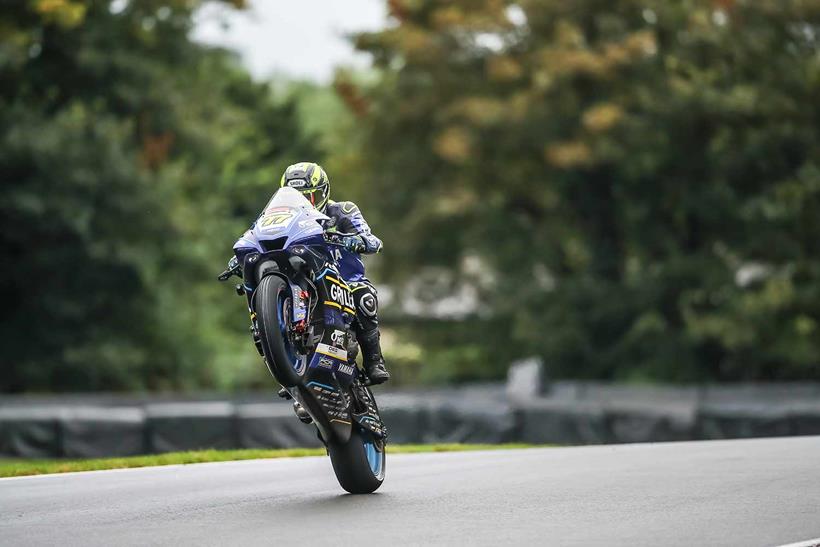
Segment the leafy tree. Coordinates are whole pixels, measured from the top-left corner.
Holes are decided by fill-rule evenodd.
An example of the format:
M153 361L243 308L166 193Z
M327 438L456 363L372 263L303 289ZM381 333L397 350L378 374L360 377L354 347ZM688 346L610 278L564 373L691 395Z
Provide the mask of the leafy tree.
M444 367L435 357L439 347L480 347L463 355L491 365L498 376L512 357L533 353L543 355L556 376L571 377L679 380L722 380L820 378L820 263L818 257L820 190L820 102L820 2L582 0L568 3L555 0L390 0L395 26L358 36L357 47L372 54L381 77L376 85L359 85L340 77L336 86L369 135L363 153L370 168L367 183L392 252L383 272L394 282L405 281L422 267L444 268L480 290L477 312L469 333L453 327L447 340L417 358Z
M0 19L0 172L0 250L5 258L0 291L4 304L0 324L3 359L2 391L222 388L252 384L265 376L247 341L246 318L241 305L225 306L226 290L215 283L214 276L227 257L234 238L252 218L288 162L319 155L319 150L301 133L295 104L274 99L267 85L253 82L231 54L194 43L188 38L195 1L102 2L87 0L35 0L4 7Z

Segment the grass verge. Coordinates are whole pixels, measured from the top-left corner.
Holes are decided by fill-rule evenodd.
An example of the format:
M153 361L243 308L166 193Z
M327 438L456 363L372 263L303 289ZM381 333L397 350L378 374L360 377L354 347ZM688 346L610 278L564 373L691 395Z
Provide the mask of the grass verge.
M0 478L7 477L87 471L145 467L152 466L172 465L256 459L314 456L326 455L324 448L296 448L294 449L251 449L229 450L205 450L116 458L65 460L48 460L24 459L0 460ZM518 448L529 448L535 446L526 444L432 444L430 445L389 445L387 450L390 454L511 449Z

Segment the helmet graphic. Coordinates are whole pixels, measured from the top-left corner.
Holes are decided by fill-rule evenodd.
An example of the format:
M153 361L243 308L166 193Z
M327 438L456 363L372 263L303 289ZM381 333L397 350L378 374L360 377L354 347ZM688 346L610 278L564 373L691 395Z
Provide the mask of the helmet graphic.
M326 206L328 202L330 193L329 179L326 173L317 163L306 162L302 162L291 165L287 167L280 181L280 187L290 187L295 189L302 193L319 211L324 212Z

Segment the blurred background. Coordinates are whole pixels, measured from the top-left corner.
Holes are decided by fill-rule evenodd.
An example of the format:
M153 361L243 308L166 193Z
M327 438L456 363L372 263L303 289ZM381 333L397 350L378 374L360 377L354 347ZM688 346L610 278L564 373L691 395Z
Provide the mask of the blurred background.
M356 201L386 249L367 261L369 275L379 287L385 351L396 389L503 383L514 360L539 364L528 383L571 385L665 386L701 390L717 384L780 382L771 388L787 397L791 385L814 400L820 368L820 6L818 0L351 0L347 1L11 0L0 7L0 250L2 258L0 329L0 391L6 395L84 392L270 394L276 388L250 342L245 304L217 280L237 236L253 221L290 162L320 162L331 176L332 198Z

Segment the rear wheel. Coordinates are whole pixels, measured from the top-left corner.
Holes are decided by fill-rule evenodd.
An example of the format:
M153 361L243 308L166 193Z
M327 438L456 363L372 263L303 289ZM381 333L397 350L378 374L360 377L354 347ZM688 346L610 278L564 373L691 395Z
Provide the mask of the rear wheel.
M384 480L386 467L386 454L384 441L376 438L371 432L359 429L355 424L348 442L342 443L331 442L328 446L328 450L337 479L342 487L347 491L353 494L366 494L371 493L378 489Z
M277 275L268 275L262 279L255 293L254 304L265 359L272 374L284 387L293 387L303 379L307 368L306 357L298 353L290 339L289 332L292 315L292 293L286 281Z

